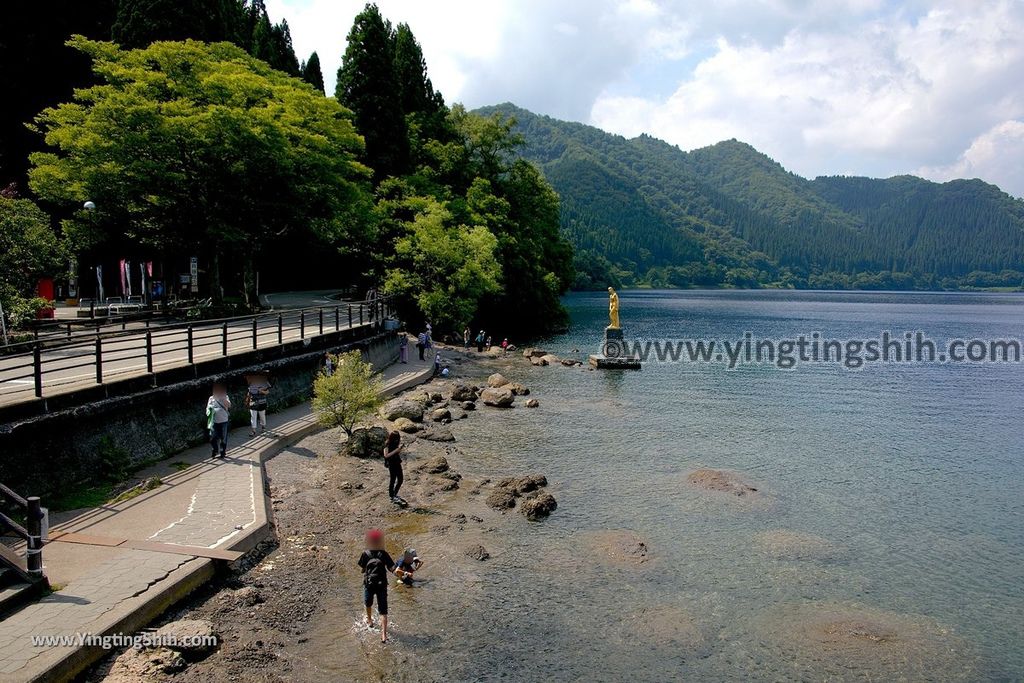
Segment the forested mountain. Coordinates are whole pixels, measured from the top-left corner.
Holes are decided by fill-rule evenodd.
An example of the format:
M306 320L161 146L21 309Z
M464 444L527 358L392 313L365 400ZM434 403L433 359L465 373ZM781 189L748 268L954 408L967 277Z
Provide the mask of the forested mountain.
M887 289L1022 286L1024 272L1024 203L979 180L935 183L906 175L885 180L851 177L801 178L747 144L732 140L688 152L646 135L628 139L577 123L558 121L506 104L479 111L513 116L525 141L523 154L539 165L562 199L562 229L577 248L577 288L596 287L611 283L660 286L776 286Z

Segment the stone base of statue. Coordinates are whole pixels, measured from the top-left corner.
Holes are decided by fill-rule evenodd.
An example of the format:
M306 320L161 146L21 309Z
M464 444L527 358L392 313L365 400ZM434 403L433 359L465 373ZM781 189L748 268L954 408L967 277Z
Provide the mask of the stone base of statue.
M599 369L641 369L641 361L639 357L631 355L630 345L626 342L621 328L606 327L605 336L601 354L589 355L589 362L592 367Z

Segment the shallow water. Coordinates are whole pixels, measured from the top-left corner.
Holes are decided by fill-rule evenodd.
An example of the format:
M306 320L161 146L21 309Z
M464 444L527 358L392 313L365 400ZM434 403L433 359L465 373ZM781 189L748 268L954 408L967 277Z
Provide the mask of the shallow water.
M547 475L560 507L550 519L534 525L518 519L485 544L500 551L474 572L438 572L396 620L395 643L386 655L372 653L356 670L392 679L507 680L1024 680L1024 365L875 364L853 371L831 365L802 365L788 372L766 364L728 370L721 364L649 363L638 373L516 366L513 378L530 386L542 407L507 411L500 420L467 419L456 426L459 441L478 457L478 473L540 471ZM623 292L623 330L633 338L792 336L814 332L841 340L921 329L934 338L1024 338L1024 295L746 292ZM571 333L545 341L544 348L565 357L596 352L606 320L606 297L581 293L567 298L574 324ZM760 490L752 501L694 490L685 479L698 466L736 471ZM651 554L642 562L609 560L601 553L604 530L629 530L647 542ZM340 672L357 658L342 656L328 667ZM430 551L440 560L453 551L439 541Z

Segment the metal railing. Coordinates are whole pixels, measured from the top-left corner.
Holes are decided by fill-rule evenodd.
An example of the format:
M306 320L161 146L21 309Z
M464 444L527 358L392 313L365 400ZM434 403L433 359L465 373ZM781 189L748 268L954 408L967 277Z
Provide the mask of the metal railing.
M100 384L129 376L152 373L157 369L192 365L200 361L282 345L288 341L304 340L344 329L380 323L392 314L391 296L370 300L236 317L154 326L147 325L138 329L69 333L65 336L38 339L2 347L6 355L0 355L0 403L39 398L61 391L62 387L85 382Z
M43 579L42 549L44 541L43 521L45 517L39 498L34 496L25 498L0 483L0 500L5 508L13 507L24 513L25 525L23 526L0 510L0 529L11 532L26 542L25 557L23 558L5 545L0 552L0 563L5 564L29 580L36 581Z

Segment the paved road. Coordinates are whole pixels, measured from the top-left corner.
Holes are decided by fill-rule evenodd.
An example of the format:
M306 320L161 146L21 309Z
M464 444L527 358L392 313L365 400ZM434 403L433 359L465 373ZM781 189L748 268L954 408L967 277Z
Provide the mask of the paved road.
M41 354L43 397L50 396L97 384L96 341L88 337L81 341L51 349L44 349ZM148 371L145 329L103 338L100 353L103 381L107 382L144 374ZM16 356L0 357L0 405L32 400L34 396L33 360L30 353ZM155 327L151 328L152 342L152 363L154 371L188 365L188 331L177 326ZM208 325L195 323L192 336L193 361L198 362L224 355L225 333L222 324ZM318 313L306 313L304 326L297 311L284 311L279 341L288 342L319 335L320 326ZM252 321L229 323L226 334L228 355L251 351L255 347ZM278 315L272 315L257 319L255 348L275 347L279 344ZM343 304L336 321L334 308L324 309L323 332L349 328L347 304ZM353 307L353 327L359 327L359 305ZM369 314L366 310L364 317L368 324Z

